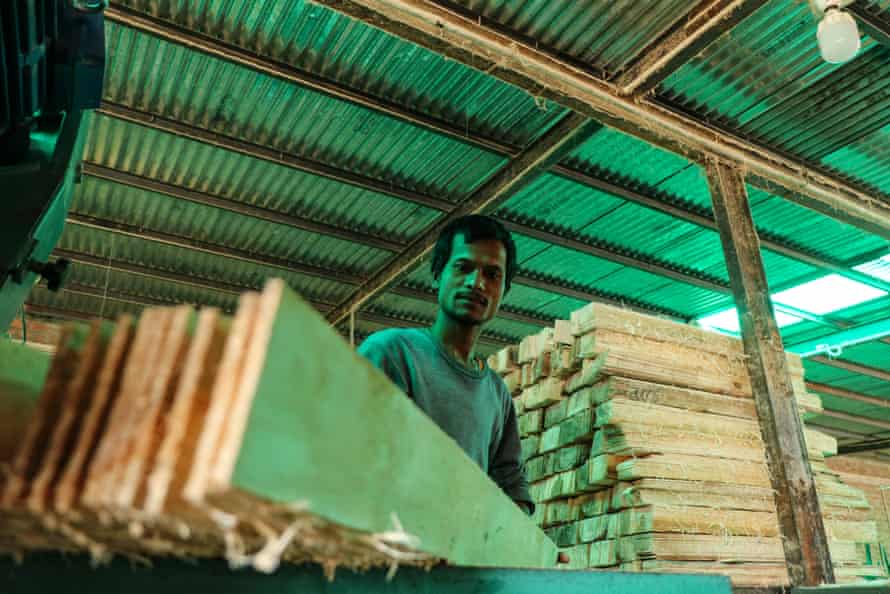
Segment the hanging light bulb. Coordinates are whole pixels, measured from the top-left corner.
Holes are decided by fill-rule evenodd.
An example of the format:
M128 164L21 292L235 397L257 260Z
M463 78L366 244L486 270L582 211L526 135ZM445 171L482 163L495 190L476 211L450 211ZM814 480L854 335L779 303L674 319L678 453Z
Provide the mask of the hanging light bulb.
M856 55L860 48L860 38L858 28L854 19L851 15L840 8L837 1L828 0L824 9L824 15L818 26L817 37L820 53L825 61L831 63L842 63L850 60Z

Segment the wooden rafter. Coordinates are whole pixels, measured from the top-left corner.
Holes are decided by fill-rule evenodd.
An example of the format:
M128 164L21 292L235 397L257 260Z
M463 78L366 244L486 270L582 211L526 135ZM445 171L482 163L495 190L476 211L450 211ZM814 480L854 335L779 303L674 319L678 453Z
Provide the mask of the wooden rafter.
M814 210L890 239L890 206L879 198L870 195L837 178L815 172L764 147L716 130L701 122L648 100L624 97L616 86L544 53L520 41L432 3L418 0L312 0L316 2L475 68L487 72L536 96L547 98L608 125L701 163L714 155L745 169L756 184L776 184L788 190L787 196Z
M623 94L639 96L652 90L673 73L762 6L766 4L767 0L703 0L697 5L683 18L662 35L636 58L628 69L613 81Z
M457 208L440 218L405 249L361 285L352 296L326 315L333 325L341 322L376 295L396 282L400 276L418 264L432 249L441 230L450 222L462 216L492 210L534 179L589 136L590 132L599 125L578 114L569 114L542 136L509 162L470 197Z

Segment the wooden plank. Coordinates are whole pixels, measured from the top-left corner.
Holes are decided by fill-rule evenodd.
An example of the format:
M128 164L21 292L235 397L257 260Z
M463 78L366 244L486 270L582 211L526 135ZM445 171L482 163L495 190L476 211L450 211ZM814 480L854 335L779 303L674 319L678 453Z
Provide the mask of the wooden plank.
M208 413L213 383L220 369L230 321L215 308L205 308L200 311L194 337L185 361L182 376L167 419L163 438L147 484L147 492L142 508L149 514L160 514L167 506L169 500L179 500L190 468L193 464L200 432L196 430Z
M105 358L97 375L94 388L90 397L89 408L86 413L76 443L56 488L54 507L61 512L69 512L79 498L86 482L88 471L94 460L100 439L106 430L111 410L119 393L121 375L133 340L134 328L134 318L129 315L123 315L118 321L105 354Z
M26 504L30 509L40 512L45 511L50 507L57 483L64 471L64 467L73 452L77 436L82 430L82 422L87 411L95 377L103 362L112 330L112 325L97 319L90 323L88 331L75 373L65 391L62 409L50 435L48 448L41 462L39 471L33 480Z
M688 455L666 454L626 460L617 465L617 475L619 480L627 481L643 478L657 478L696 481L708 481L749 485L757 487L764 487L770 484L768 472L763 463L740 460L728 460Z
M599 373L604 376L617 375L641 380L735 396L750 396L751 388L742 360L741 354L728 356L724 354L697 350L693 347L675 343L664 343L649 338L600 329L581 336L580 357L600 357L604 360Z
M162 308L149 308L144 310L138 322L132 344L125 360L120 379L119 393L113 400L113 405L104 431L100 438L93 461L89 468L81 500L85 506L95 509L101 508L109 504L114 488L115 464L128 438L127 428L133 402L139 398L150 370L148 365L157 349L158 334L161 330Z
M765 444L770 477L776 494L777 509L792 585L817 585L835 581L814 479L809 466L805 442L781 338L773 315L769 288L760 254L759 242L753 222L743 175L738 169L717 160L708 163L706 172L712 196L714 210L741 324L743 343L748 371Z
M600 388L603 394L597 399L596 404L603 402L607 398L620 398L662 406L697 412L736 417L744 419L754 419L756 414L753 401L747 398L742 398L683 388L675 386L643 381L619 376L604 379Z
M144 388L144 397L138 409L134 411L134 420L132 424L130 445L125 457L121 457L121 471L113 503L123 508L133 508L145 497L146 478L154 464L154 460L163 438L164 420L171 405L189 345L194 322L194 312L191 306L185 305L169 310L169 325L163 338L160 342L158 356L154 365L151 380Z
M693 431L666 426L648 425L638 425L625 423L620 427L606 427L594 435L592 454L610 454L639 457L654 454L688 454L707 457L746 460L760 462L764 461L764 449L759 437L753 438L741 438L712 433Z
M198 505L203 502L207 492L211 468L217 451L220 446L227 418L233 405L244 362L244 356L258 313L260 294L253 292L248 292L241 295L238 308L226 341L218 373L214 381L208 410L203 424L187 479L183 487L183 498L193 504Z
M752 440L760 442L760 431L756 420L689 411L621 398L614 398L599 405L596 410L596 426L631 424L636 425L649 425L661 427L670 427L675 429Z
M652 478L644 478L632 483L621 482L613 489L611 504L614 509L652 505L664 505L671 506L682 505L757 511L775 511L775 505L770 487L758 487L710 481L694 481Z
M286 505L305 500L313 513L346 526L370 532L391 531L394 513L406 531L419 537L420 549L458 564L515 567L547 567L555 564L556 549L513 502L422 412L377 370L353 351L311 307L301 301L279 281L270 281L264 292L263 303L248 347L238 393L252 402L242 432L228 436L238 444L235 464L229 468L223 455L213 470L213 500L224 508L246 516L255 511L255 504L244 509L237 500L245 494Z
M669 532L687 534L700 534L742 536L777 537L779 532L775 514L771 512L763 512L744 510L728 510L686 506L655 506L647 508L632 508L620 512L619 532L623 535L652 532Z
M143 422L151 407L155 380L166 375L162 370L166 353L167 337L175 320L176 312L173 308L163 307L145 309L138 327L146 326L146 346L141 357L131 357L128 361L122 391L122 398L117 403L123 409L116 423L111 423L110 428L114 433L114 446L110 453L108 469L104 478L100 506L120 508L123 502L129 504L128 489L122 489L127 479L127 468L142 435ZM147 318L148 313L156 313L149 323ZM128 373L131 366L134 373Z
M20 504L29 493L31 483L39 472L43 460L49 445L49 439L63 411L65 392L77 370L81 352L84 346L88 331L84 325L70 323L63 326L55 356L51 365L36 407L11 464L11 472L3 488L0 505L7 507Z
M580 337L596 330L601 330L640 337L657 342L685 345L696 350L723 355L730 355L739 351L738 340L728 336L711 332L699 327L682 324L655 316L643 314L625 309L599 303L591 303L571 313L572 334Z
M666 560L739 562L758 563L783 563L784 553L779 537L725 535L662 533L643 533L628 539L636 556L653 557Z

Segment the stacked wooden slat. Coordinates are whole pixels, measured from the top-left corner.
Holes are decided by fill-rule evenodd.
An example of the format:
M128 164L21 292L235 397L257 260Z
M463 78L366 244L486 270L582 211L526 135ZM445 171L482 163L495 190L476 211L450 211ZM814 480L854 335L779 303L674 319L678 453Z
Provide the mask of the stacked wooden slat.
M330 570L339 565L355 568L402 563L425 565L441 557L464 564L541 567L555 564L556 550L543 534L460 450L458 446L375 368L356 354L322 317L275 279L260 293L242 294L236 316L229 318L212 308L196 311L187 306L145 309L138 321L127 315L117 321L65 326L35 406L19 406L15 451L5 454L10 470L0 483L0 552L22 553L37 549L88 551L100 558L116 553L131 555L225 556L232 563L270 571L281 561L318 561ZM12 390L34 394L33 386L0 369L0 401L13 396ZM453 500L474 501L485 513L470 505L453 509Z
M727 574L738 586L784 585L788 580L765 453L740 341L704 330L599 304L590 304L553 328L524 340L519 348L497 354L490 361L501 374L523 378L514 387L524 457L537 508L535 518L552 539L569 553L572 567L611 568L620 570ZM870 540L872 527L861 494L824 472L824 455L836 453L836 442L828 436L806 428L805 436L820 492L836 565L851 574L865 562L851 538ZM800 358L789 354L788 365L802 416L821 411L821 401L806 392Z

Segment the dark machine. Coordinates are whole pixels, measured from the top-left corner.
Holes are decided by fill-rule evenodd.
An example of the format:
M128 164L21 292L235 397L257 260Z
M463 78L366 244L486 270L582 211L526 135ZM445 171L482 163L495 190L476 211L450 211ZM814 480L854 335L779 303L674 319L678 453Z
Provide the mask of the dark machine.
M105 56L103 18L104 0L0 0L0 164L0 328L5 329L20 310L33 284L43 277L51 290L58 290L64 282L69 263L64 260L49 262L50 254L60 237L69 208L74 186L78 181L88 110L98 107L101 98Z

